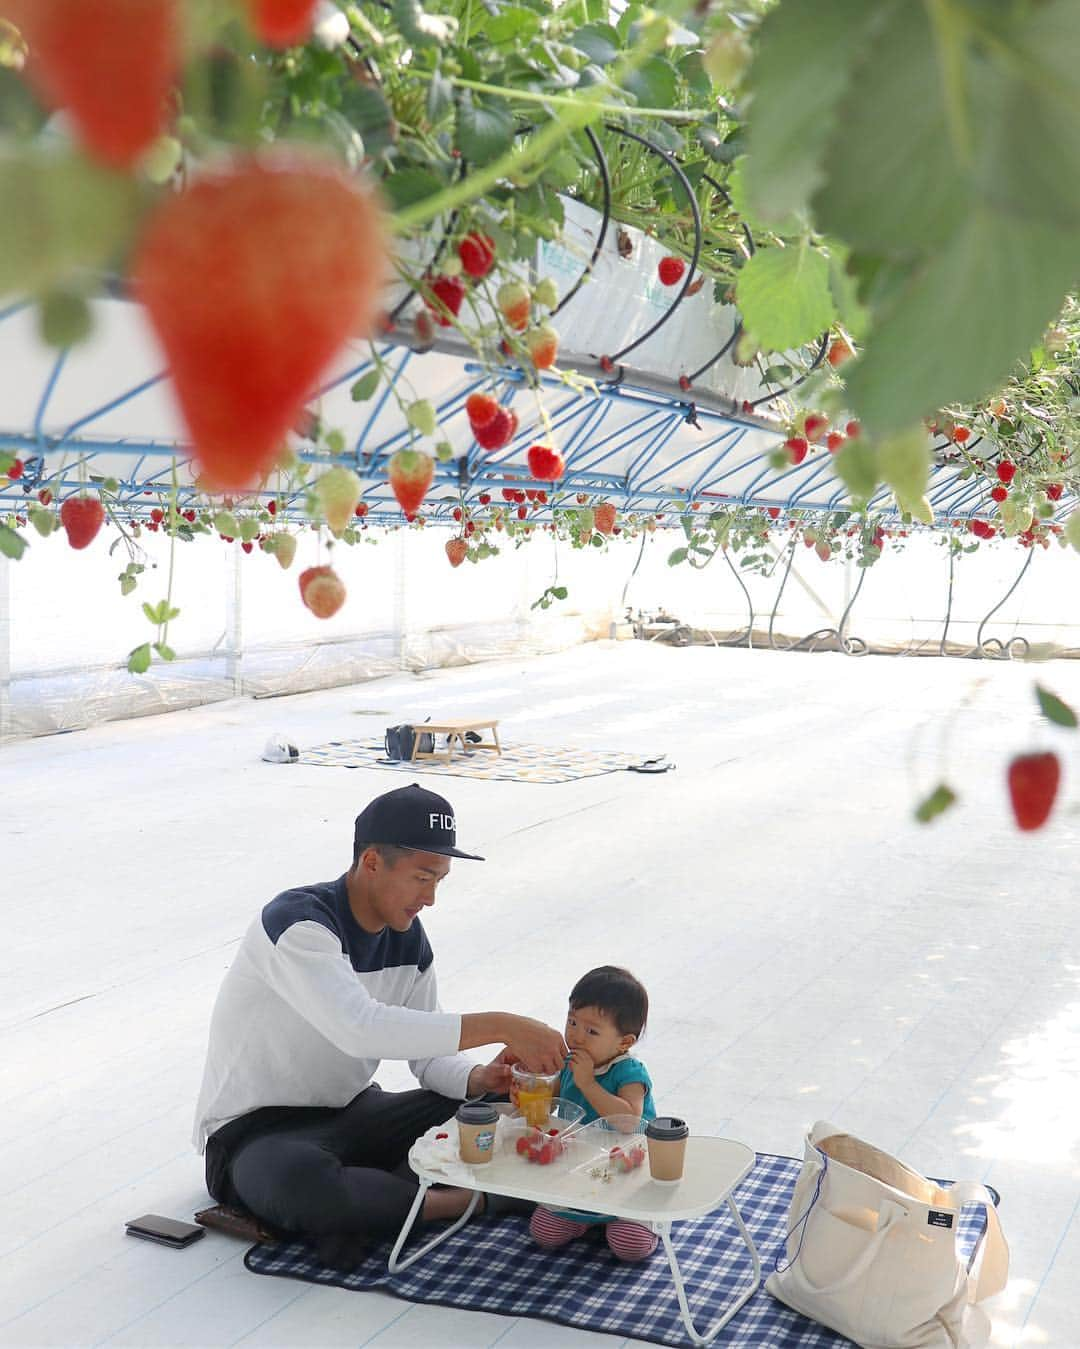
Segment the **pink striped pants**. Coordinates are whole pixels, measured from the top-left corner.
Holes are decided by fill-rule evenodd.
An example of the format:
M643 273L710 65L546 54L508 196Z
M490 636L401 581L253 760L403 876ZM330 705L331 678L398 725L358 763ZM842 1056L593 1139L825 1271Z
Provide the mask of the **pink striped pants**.
M657 1235L643 1224L617 1219L605 1223L606 1242L613 1253L621 1261L634 1262L645 1260L655 1251L658 1241ZM545 1249L556 1249L583 1235L590 1225L573 1220L538 1205L533 1213L530 1224L531 1236Z

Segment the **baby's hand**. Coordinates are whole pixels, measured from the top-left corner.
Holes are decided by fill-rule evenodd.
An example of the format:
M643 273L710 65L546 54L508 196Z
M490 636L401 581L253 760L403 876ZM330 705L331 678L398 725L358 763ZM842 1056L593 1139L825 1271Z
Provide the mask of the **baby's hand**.
M583 1090L595 1082L595 1066L593 1061L583 1049L573 1050L570 1056L570 1066L574 1083L578 1088Z

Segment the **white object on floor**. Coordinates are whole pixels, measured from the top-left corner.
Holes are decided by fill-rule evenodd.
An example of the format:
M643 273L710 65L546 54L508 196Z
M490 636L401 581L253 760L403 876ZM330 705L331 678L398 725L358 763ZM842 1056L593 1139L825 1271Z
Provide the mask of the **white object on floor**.
M283 736L279 734L273 734L267 741L261 757L264 761L272 763L298 763L299 755L298 747L292 744Z

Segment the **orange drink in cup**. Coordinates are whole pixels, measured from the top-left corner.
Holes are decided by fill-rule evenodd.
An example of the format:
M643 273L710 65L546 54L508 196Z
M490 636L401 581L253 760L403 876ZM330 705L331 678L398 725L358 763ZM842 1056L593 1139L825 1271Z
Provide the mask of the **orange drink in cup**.
M560 1074L547 1074L533 1073L520 1064L514 1064L511 1069L510 1100L530 1126L542 1129L547 1127L552 1101L556 1094Z

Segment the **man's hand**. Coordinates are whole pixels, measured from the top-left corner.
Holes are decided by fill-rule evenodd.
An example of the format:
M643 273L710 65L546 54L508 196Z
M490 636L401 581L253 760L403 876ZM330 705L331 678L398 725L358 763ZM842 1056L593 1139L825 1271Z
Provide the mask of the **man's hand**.
M467 1087L468 1098L478 1097L490 1093L504 1095L508 1093L511 1079L511 1066L504 1058L505 1050L489 1064L476 1066L470 1071Z
M539 1021L522 1016L508 1016L504 1030L506 1050L511 1057L509 1061L521 1061L530 1071L548 1074L561 1072L567 1055L567 1048L561 1033Z
M570 1059L570 1067L575 1085L585 1094L595 1082L595 1064L589 1055L582 1049L572 1051Z

